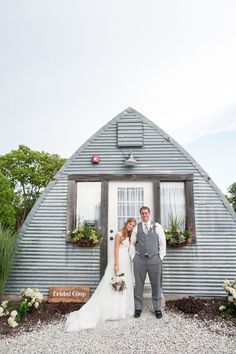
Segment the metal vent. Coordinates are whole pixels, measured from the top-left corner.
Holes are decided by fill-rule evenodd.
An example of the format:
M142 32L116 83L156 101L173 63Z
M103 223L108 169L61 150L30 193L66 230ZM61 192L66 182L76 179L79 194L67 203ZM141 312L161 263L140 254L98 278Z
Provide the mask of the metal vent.
M117 129L117 145L120 147L139 147L143 146L143 125L141 121L140 120L132 119L125 119L127 120L118 122Z

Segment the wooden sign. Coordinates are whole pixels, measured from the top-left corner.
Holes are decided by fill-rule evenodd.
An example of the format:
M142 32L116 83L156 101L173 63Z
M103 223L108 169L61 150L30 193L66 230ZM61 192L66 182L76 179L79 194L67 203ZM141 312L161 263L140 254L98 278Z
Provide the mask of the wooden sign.
M59 302L70 302L83 303L87 302L90 297L90 287L70 286L72 287L53 286L55 287L50 287L49 292L48 302L54 303Z

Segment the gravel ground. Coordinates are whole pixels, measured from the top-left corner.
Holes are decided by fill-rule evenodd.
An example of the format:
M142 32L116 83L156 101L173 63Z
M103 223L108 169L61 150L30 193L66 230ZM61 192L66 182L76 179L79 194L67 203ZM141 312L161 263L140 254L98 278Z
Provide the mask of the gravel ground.
M23 354L46 353L81 353L85 354L89 353L112 353L147 353L170 354L210 354L214 353L223 354L236 354L236 327L230 328L218 322L213 322L205 324L197 319L186 318L184 315L171 312L165 312L161 320L157 320L149 308L146 307L139 319L131 318L127 320L119 321L109 321L102 323L95 329L86 330L75 333L68 333L64 332L64 321L51 323L27 333L19 334L15 337L6 337L0 341L0 353L8 354L17 353Z

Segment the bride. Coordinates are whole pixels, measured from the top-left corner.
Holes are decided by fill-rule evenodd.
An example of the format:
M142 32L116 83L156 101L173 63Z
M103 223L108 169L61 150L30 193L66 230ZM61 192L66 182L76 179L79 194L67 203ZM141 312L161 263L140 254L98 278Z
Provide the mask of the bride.
M131 234L136 224L136 220L133 218L128 218L123 227L116 235L115 240L114 258L110 260L107 266L103 277L94 293L87 303L81 307L82 308L69 314L65 324L66 331L76 331L89 328L95 328L99 321L123 319L127 318L129 316L133 316L134 312L133 280L131 260L129 254L130 247L134 247L131 243ZM126 288L122 292L112 290L112 282L111 278L117 273L124 273Z

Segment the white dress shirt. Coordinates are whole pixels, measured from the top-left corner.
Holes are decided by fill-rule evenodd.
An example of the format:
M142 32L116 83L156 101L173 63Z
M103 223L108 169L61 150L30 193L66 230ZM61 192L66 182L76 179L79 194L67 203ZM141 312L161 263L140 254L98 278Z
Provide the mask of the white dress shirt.
M152 224L150 220L147 223L150 230L151 225L155 225L155 230L157 234L159 237L160 258L162 260L163 260L166 254L166 239L164 231L162 227L159 223L156 223ZM131 237L131 242L134 246L136 242L137 229L137 225L136 225L132 232ZM130 254L131 258L133 258L135 254L134 249L133 250L131 246ZM144 223L142 220L142 224L144 232L145 232L145 228Z

